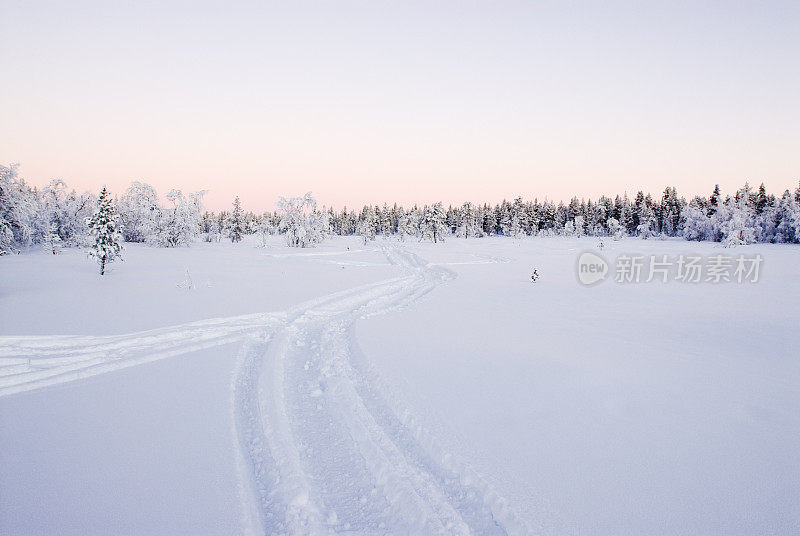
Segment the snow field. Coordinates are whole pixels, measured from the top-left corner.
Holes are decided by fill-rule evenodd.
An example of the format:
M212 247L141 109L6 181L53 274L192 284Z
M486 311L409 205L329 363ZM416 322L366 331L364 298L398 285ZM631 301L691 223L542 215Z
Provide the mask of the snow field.
M382 249L388 263L400 267L407 275L334 293L281 313L266 313L212 320L124 336L88 337L4 337L2 343L5 375L0 386L0 397L50 387L151 361L245 339L233 385L234 423L241 452L236 456L244 533L320 534L347 530L361 533L520 534L529 533L508 506L475 475L452 463L450 456L437 460L417 439L422 431L408 429L402 417L372 389L364 399L366 380L349 363L349 326L359 318L405 307L453 276L448 270L431 266L416 256L388 246Z
M162 250L136 247L100 281L90 262L68 250L58 256L36 254L0 259L0 392L0 530L9 534L162 533L328 534L678 534L788 534L800 526L800 467L792 453L800 438L800 418L793 409L800 398L800 371L796 333L800 284L794 277L800 253L796 247L759 245L723 250L713 244L666 240L607 240L601 255L759 253L765 257L762 281L752 285L618 284L608 281L589 289L576 282L575 262L580 251L596 250L597 239L560 238L448 240L445 244L334 239L313 250L221 244L198 244L196 249ZM100 290L120 295L110 303L95 299ZM188 266L194 288L180 287ZM529 278L534 266L543 277L534 285Z

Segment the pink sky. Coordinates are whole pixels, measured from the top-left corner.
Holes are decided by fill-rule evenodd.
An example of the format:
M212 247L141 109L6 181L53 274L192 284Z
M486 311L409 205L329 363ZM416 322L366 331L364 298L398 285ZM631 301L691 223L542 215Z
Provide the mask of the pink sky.
M796 187L800 173L800 41L796 25L800 15L798 3L670 5L630 3L348 3L53 3L8 1L0 4L0 62L6 77L0 93L0 164L21 163L21 175L38 186L58 176L77 189L97 190L104 184L118 194L134 179L152 183L163 195L169 188L210 190L205 203L212 209L227 208L236 194L251 211L271 209L276 198L313 191L320 204L357 206L364 203L496 201L517 196L559 199L645 190L657 194L670 184L686 197L709 192L717 182L729 193L747 180L777 193Z

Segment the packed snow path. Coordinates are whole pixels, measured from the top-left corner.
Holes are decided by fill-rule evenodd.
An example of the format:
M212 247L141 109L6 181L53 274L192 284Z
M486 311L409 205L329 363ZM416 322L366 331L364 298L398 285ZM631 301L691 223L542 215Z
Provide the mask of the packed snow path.
M284 312L247 315L199 322L129 335L104 337L0 337L0 396L54 385L158 359L244 339L239 357L232 392L244 534L526 534L530 532L502 498L468 467L440 448L417 424L396 397L392 397L360 353L351 330L357 318L388 312L408 305L454 275L449 270L432 265L408 252L385 248L386 259L404 269L405 276L328 295Z

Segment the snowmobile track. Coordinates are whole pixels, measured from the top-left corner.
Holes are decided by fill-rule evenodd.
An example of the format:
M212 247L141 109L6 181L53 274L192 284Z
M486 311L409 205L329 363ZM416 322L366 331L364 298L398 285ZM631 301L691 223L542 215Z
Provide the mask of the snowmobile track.
M449 269L431 264L413 254L393 248L383 248L388 262L400 266L407 275L327 295L282 312L256 314L209 320L126 335L99 337L0 337L0 397L50 386L197 350L243 341L232 380L231 401L244 534L429 534L478 535L531 534L515 513L470 467L443 450L419 427L397 396L393 397L358 348L352 329L357 319L405 308L455 275Z
M413 254L386 248L388 261L401 267L410 275L320 302L280 328L268 343L253 344L241 356L234 389L242 459L242 490L252 493L242 513L249 534L527 534L531 533L505 502L471 469L440 449L416 424L402 404L387 396L377 375L353 358L358 351L351 328L357 319L406 307L454 275L449 270L431 265Z

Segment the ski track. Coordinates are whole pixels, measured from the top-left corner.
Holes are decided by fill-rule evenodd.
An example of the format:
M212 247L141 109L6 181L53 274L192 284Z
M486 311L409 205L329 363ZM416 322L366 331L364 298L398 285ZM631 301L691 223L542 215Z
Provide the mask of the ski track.
M402 268L407 275L327 295L283 312L263 313L208 320L127 335L100 337L59 336L49 337L0 337L0 396L47 387L167 357L243 340L232 379L231 399L243 532L249 535L272 534L421 534L484 535L531 534L529 529L502 497L468 466L438 447L371 367L355 341L352 328L357 319L407 307L456 274L406 251L383 247L387 261ZM506 262L505 258L486 258L481 262Z

